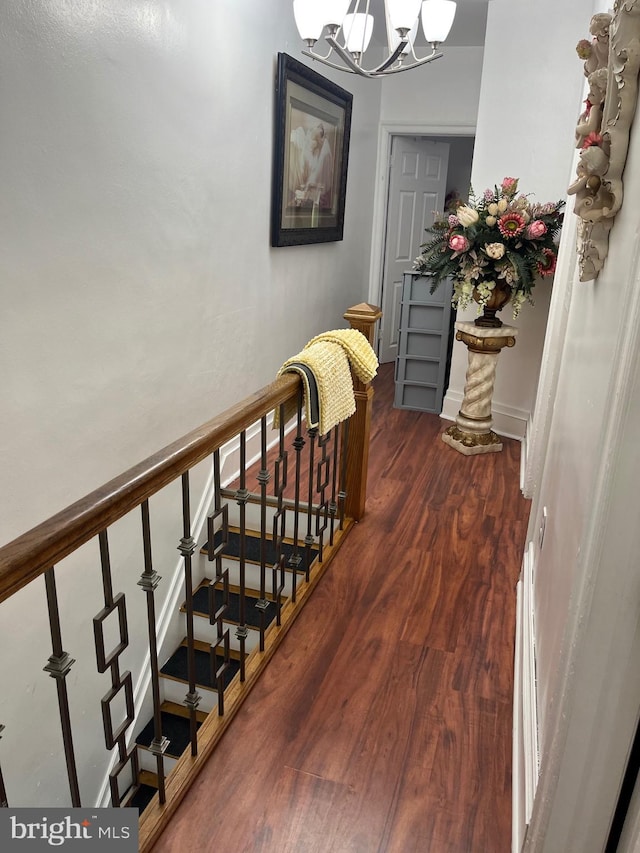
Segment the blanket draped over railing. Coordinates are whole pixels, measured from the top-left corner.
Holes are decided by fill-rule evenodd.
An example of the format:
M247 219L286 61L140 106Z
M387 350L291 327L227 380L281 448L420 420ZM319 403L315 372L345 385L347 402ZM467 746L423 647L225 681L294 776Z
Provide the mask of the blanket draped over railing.
M365 384L371 382L377 373L378 361L371 345L363 333L355 329L339 329L317 335L296 355L288 359L279 370L278 377L288 372L297 372L303 380L307 427L318 429L320 435L325 435L335 426L353 415L356 409L352 372ZM289 420L293 413L292 404L285 411L285 420ZM276 409L273 426L279 428L279 413Z

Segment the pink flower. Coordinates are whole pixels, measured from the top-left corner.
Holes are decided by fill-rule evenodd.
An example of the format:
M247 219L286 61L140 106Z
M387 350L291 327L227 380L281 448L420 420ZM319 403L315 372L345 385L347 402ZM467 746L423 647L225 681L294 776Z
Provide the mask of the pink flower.
M448 223L451 228L458 226L460 224L458 218L454 214L450 214L448 218Z
M465 236L461 235L452 235L449 240L449 248L456 252L462 252L466 251L469 247L469 242Z
M518 212L506 212L498 221L498 227L503 237L507 238L511 237L512 238L519 236L525 228L525 220Z
M536 239L544 235L547 231L547 227L543 221L539 220L535 220L527 227L526 232L526 237L529 239Z
M484 192L484 199L487 201L492 201L494 197L494 191L490 189L486 188Z
M518 179L511 177L505 177L502 182L501 187L502 191L506 194L511 195L515 194L517 189Z
M546 260L543 262L539 261L537 264L538 273L542 276L550 276L555 272L557 259L555 254L551 249L545 248L542 250Z

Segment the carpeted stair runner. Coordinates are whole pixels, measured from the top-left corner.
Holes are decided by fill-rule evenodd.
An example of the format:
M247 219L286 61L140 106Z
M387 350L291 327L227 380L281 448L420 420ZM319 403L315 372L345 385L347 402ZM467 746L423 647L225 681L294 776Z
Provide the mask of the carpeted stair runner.
M260 536L247 531L245 538L245 557L248 561L259 564L261 560L260 545ZM238 558L240 551L240 534L231 530L228 535L228 541L225 548L224 556ZM269 569L276 563L277 555L272 540L266 539L265 561ZM296 567L296 572L306 572L307 565L306 560L307 549L302 544L297 551L297 555L300 561ZM291 569L289 562L294 553L293 544L285 542L281 548L285 557L285 568ZM311 565L318 554L318 549L313 547L309 551L309 565ZM218 546L222 540L222 531L218 531L214 537L214 546ZM206 554L208 542L201 548L201 553Z
M153 797L157 790L156 788L145 784L141 784L137 792L131 799L129 806L138 809L140 814L142 813Z
M178 758L189 745L190 741L190 722L188 717L180 716L161 710L162 733L170 742L166 752L167 756ZM152 718L136 738L136 744L148 748L154 737L154 722ZM201 723L197 721L196 728L200 727Z
M245 594L245 617L247 626L260 629L261 610L257 609L256 605L259 600L257 595ZM193 596L194 613L209 617L209 582L205 582L196 591ZM239 624L240 594L233 592L229 593L228 609L223 618L225 622ZM275 602L269 602L264 612L265 627L269 625L276 616L277 610ZM215 589L215 607L216 611L224 604L224 590Z
M162 674L184 681L188 683L188 648L182 644L173 654L161 669ZM210 653L195 648L195 670L197 686L215 689L216 685L211 682L210 661ZM239 661L231 658L228 667L223 676L224 687L226 688L239 670L240 666ZM217 655L217 667L221 666L224 660L222 656Z

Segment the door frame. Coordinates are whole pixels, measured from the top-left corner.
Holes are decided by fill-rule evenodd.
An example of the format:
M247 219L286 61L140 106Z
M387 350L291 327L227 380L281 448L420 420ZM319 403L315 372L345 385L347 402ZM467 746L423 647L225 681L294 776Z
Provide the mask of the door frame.
M416 124L389 122L384 122L379 125L372 231L368 301L375 305L381 305L383 280L385 239L389 184L389 167L391 147L392 136L413 136L432 137L445 136L476 136L476 124L435 124L424 123Z

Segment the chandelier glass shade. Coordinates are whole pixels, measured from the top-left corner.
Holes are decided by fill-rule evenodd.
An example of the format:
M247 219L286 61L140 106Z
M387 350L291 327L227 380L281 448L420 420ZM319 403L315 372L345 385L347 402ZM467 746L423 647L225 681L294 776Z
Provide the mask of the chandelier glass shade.
M438 47L448 37L456 12L456 2L452 0L383 0L387 37L387 56L377 65L366 70L363 64L364 54L370 44L374 29L374 15L370 12L371 0L293 0L294 15L299 34L308 47L302 53L333 68L371 78L384 76L417 67L441 57ZM420 58L415 52L414 45L420 23L426 40L431 45L431 53ZM319 53L314 49L322 34L330 50L325 54Z

